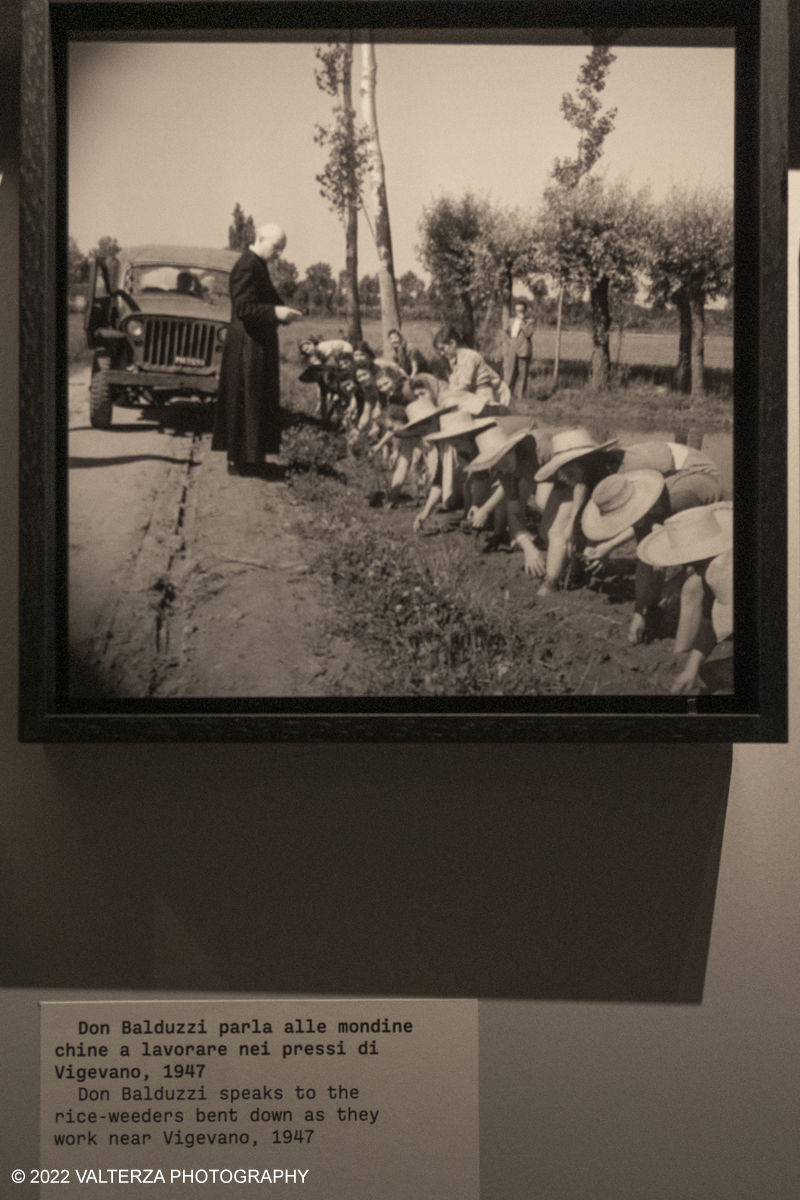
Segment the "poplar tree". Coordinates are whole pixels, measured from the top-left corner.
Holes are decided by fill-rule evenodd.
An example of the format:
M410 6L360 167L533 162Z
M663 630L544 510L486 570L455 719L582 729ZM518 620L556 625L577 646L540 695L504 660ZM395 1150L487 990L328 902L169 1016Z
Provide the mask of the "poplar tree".
M599 96L605 87L607 74L616 58L607 43L595 43L578 73L577 101L571 93L563 94L560 107L561 111L568 123L580 133L576 158L555 159L551 175L559 187L566 190L576 187L582 178L591 171L601 156L603 143L608 134L613 131L617 108L602 114ZM559 288L558 300L554 379L559 377L562 310L565 286L563 281Z
M228 237L228 249L242 252L255 242L256 236L254 221L252 215L246 217L241 206L237 201L233 214L233 223L229 226Z
M362 50L362 66L360 90L363 122L368 132L366 173L373 223L373 230L379 265L378 272L381 301L383 344L388 345L388 331L394 328L400 329L401 321L396 288L384 164L380 145L375 94L376 90L377 70L373 41L368 31L363 35Z
M352 80L353 44L344 44L334 43L314 51L321 65L314 73L317 86L338 101L333 108L334 121L332 126L316 126L315 143L329 148L329 159L322 174L315 176L323 197L345 226L346 248L346 263L343 289L348 327L348 338L354 344L362 340L361 317L358 290L358 210L361 204L362 183L367 160L367 133L358 125L352 103Z

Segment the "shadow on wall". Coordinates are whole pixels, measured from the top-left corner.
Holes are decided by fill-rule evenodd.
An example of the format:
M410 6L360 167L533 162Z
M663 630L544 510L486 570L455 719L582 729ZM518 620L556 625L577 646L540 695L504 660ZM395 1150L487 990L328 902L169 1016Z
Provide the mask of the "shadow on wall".
M46 981L51 986L198 988L279 992L699 1003L702 991L731 762L730 745L440 746L73 745L45 750L57 781L63 822L81 830L83 857L77 878L65 869L52 934L58 933L59 912L75 908L70 891L79 888L81 905L117 944L124 941L132 905L138 909L137 927L150 930L125 959L123 983L118 956L96 962L85 924L72 924L58 940L62 950ZM11 949L9 986L36 986L37 945L29 939Z

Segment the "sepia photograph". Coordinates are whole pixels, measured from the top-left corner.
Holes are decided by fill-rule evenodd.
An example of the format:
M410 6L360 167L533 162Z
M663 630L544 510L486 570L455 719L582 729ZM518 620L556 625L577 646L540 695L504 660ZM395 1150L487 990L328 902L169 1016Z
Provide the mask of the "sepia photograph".
M74 41L68 55L67 211L69 697L74 698L721 696L733 694L734 166L735 56L732 30L711 30L700 45L653 44L670 38L562 29L541 44L383 38L380 31L246 41Z

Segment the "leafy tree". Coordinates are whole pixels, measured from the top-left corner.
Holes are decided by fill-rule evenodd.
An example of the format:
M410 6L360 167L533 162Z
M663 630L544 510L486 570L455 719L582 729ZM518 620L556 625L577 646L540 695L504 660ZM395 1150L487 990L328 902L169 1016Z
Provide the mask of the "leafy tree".
M487 210L484 228L476 244L475 289L484 305L496 305L499 301L510 316L514 281L528 282L538 269L537 233L534 218L518 209Z
M244 212L240 205L237 201L233 214L233 224L229 226L228 237L228 249L242 252L256 241L256 231L252 215L245 217Z
M374 45L371 39L362 43L362 68L360 90L362 105L362 118L369 135L367 146L366 175L373 217L373 232L379 263L378 276L380 286L383 344L388 344L388 332L393 328L400 329L401 321L397 299L384 163L380 145L375 97L377 74Z
M532 217L518 209L494 209L486 199L467 193L458 200L444 195L424 210L418 226L423 239L417 251L422 263L432 274L438 292L444 300L443 316L459 327L467 344L474 346L478 329L482 330L481 339L491 340L490 327L501 303L510 312L513 285L516 280L529 284L538 267L536 227Z
M491 209L487 200L468 192L458 199L443 195L423 210L418 227L422 239L417 251L419 259L432 276L444 306L443 317L458 327L466 345L473 345L478 319L485 301L485 287L478 273L478 266L482 251L482 239L489 225Z
M101 259L116 257L120 251L120 246L116 239L111 237L101 237L98 242L97 246L89 252L90 257Z
M680 322L680 339L676 381L679 388L698 397L704 395L704 362L705 306L708 301L732 295L734 259L733 209L731 193L720 189L707 190L673 187L656 211L647 251L646 264L651 283L651 300L661 305L671 302L678 308Z
M292 300L297 290L299 283L299 277L298 270L295 264L286 260L282 256L270 263L270 275L275 286L284 301L288 302Z
M337 288L330 265L326 263L316 263L307 268L305 279L297 286L294 297L304 307L316 314L328 313L332 311Z
M425 294L426 287L424 281L417 276L413 271L408 271L397 281L398 291L398 296L401 307L412 308L418 304Z
M317 48L315 52L321 66L314 72L317 86L337 100L333 110L334 122L332 126L316 126L315 143L329 148L328 161L322 174L316 176L323 196L345 225L346 237L346 266L343 293L348 322L348 337L354 343L362 339L361 319L358 295L358 214L368 154L369 133L358 125L352 105L352 72L353 44L332 43L325 49Z
M592 386L600 391L608 388L610 367L609 332L611 323L610 292L614 289L625 291L630 289L644 260L644 243L649 230L650 204L647 188L633 194L622 179L609 185L601 177L586 175L573 187L554 186L546 190L539 221L542 250L548 265L548 273L562 286L581 293L589 291L593 342L592 363Z
M380 302L380 287L378 275L364 275L359 282L359 299L361 304L365 307L377 307Z

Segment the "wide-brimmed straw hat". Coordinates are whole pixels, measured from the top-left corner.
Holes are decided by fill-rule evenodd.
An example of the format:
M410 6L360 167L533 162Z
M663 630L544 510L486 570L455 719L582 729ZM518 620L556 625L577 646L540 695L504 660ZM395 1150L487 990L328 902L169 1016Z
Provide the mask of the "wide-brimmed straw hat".
M701 506L685 510L668 518L663 525L657 525L649 535L643 539L637 548L637 555L646 564L656 566L670 566L689 563L717 556L733 546L733 506L731 501L711 505Z
M395 431L395 436L417 436L421 425L433 418L438 418L443 412L452 411L456 406L454 402L439 406L434 403L427 393L408 403L405 410L407 419L406 424Z
M475 403L475 393L462 389L446 386L437 399L440 404L446 402L452 406L458 407L464 411L471 412L470 405Z
M592 541L603 541L620 533L646 515L660 495L664 487L664 477L659 471L640 469L624 473L609 475L598 483L585 507L582 517L582 527L587 538Z
M494 417L475 419L469 413L461 410L443 412L441 419L439 431L423 435L423 440L430 442L451 439L458 436L474 434L496 423Z
M475 435L479 454L466 468L467 472L489 470L497 464L508 451L524 438L533 432L533 418L507 417L496 417L492 426Z
M571 461L599 450L605 450L617 444L618 439L612 439L602 443L597 443L585 427L552 434L553 457L536 473L535 479L538 483L551 478L560 467Z

